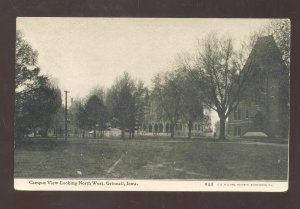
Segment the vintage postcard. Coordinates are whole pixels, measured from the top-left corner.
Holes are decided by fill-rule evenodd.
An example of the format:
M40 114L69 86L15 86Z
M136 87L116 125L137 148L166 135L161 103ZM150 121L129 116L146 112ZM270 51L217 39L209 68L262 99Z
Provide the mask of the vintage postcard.
M226 191L283 192L288 190L289 158L289 120L290 40L290 19L225 19L177 18L71 18L21 17L16 19L15 103L14 189L19 190L50 191Z

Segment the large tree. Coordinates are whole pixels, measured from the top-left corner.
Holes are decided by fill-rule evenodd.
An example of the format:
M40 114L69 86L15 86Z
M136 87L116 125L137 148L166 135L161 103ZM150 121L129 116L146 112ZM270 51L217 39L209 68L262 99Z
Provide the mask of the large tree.
M144 86L143 82L133 80L128 73L125 72L123 75L116 79L113 86L108 90L106 100L107 106L109 107L109 111L112 117L111 122L113 126L117 126L121 129L122 133L122 138L126 137L125 136L125 131L129 131L129 137L133 139L136 130L137 130L143 120L144 114L145 97L147 89Z
M170 122L170 128L171 136L173 139L176 124L181 120L188 123L188 136L190 139L194 120L201 120L203 117L203 108L202 93L203 92L199 91L198 84L190 75L190 72L186 69L187 67L184 63L179 62L173 67L176 69L171 71L157 75L153 81L154 87L152 95L154 99L156 106L157 112L161 112L157 116L166 119Z
M134 130L140 130L145 119L145 108L147 101L148 93L149 95L148 90L145 86L143 82L139 80L139 81L136 82L133 94L133 97L135 109L135 119ZM132 137L134 137L134 131L131 133L133 134Z
M37 82L38 75L40 70L36 67L38 53L25 41L21 32L17 30L16 37L16 45L15 80L15 131L16 139L22 139L23 135L29 133L30 129L27 124L31 121L26 115L23 110L24 103L26 98L26 92L29 92L31 88L33 88Z
M124 130L128 130L131 138L131 134L134 132L135 124L135 119L136 109L133 96L131 92L128 85L124 85L119 94L117 104L117 105L114 112L117 119L118 117L118 123L120 128L122 132L122 138L124 138Z
M198 83L190 74L192 67L192 59L189 54L185 53L186 54L181 54L176 57L175 62L175 68L176 68L175 72L180 79L180 83L179 84L182 97L182 103L181 110L182 118L184 118L188 125L188 138L191 138L191 134L193 123L196 119L200 121L204 119L204 110L203 97L203 93L199 87Z
M103 136L105 128L105 124L107 121L107 111L102 100L101 100L95 95L94 95L90 97L85 105L85 111L87 115L87 125L89 128L94 130L94 138L96 138L96 134L97 130L99 130L101 134L101 138Z
M184 70L184 81L182 82L183 88L182 95L183 99L182 112L183 116L186 120L188 123L188 138L191 138L191 134L193 123L196 120L203 120L204 118L204 111L202 95L202 91L201 91L197 88L197 84L195 84L195 80L189 75L188 76Z
M26 134L30 132L36 133L36 129L39 128L43 136L46 136L53 116L59 108L61 104L61 94L60 90L52 85L48 77L40 74L40 70L37 66L37 58L38 54L23 38L21 32L17 31L16 42L16 64L15 66L16 70L15 89L16 87L15 96L15 127L16 139L21 139Z
M161 112L161 117L167 119L170 123L170 128L171 138L174 138L175 127L178 121L182 115L183 106L182 87L183 78L175 71L171 71L159 74L153 79L154 87L152 94L154 99L154 101L157 106L158 111Z
M220 132L219 139L225 139L225 122L231 112L235 110L238 105L249 78L250 73L252 66L251 59L245 64L240 53L234 50L232 38L228 37L218 37L215 33L211 33L203 39L199 44L196 67L195 69L190 69L191 76L198 81L200 89L205 95L203 100L207 106L216 111L220 120ZM253 50L252 53L256 53Z
M33 79L37 78L39 74L39 70L37 66L38 51L32 49L31 45L24 40L23 35L20 31L17 31L16 36L16 49L15 70L15 87L17 92L21 91L22 90L33 82Z
M76 117L77 121L76 126L82 130L82 137L85 138L85 132L88 127L88 118L86 110L83 104L80 103L78 108L78 112L76 113Z
M44 77L40 77L37 79L37 83L26 88L22 92L17 92L16 107L16 125L22 124L24 133L32 131L36 136L36 130L40 129L42 136L47 136L47 133L55 114L61 106L61 93L59 89L52 86L48 79Z

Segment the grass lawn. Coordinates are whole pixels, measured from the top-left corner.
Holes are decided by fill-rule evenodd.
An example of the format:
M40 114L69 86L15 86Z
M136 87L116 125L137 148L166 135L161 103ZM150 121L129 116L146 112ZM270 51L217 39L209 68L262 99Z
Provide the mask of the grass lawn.
M188 141L176 140L172 141L164 140L115 140L71 139L67 141L51 139L31 139L15 148L15 177L46 178L113 178L140 179L218 179L241 180L287 180L288 156L288 144L257 143L223 142L193 141Z

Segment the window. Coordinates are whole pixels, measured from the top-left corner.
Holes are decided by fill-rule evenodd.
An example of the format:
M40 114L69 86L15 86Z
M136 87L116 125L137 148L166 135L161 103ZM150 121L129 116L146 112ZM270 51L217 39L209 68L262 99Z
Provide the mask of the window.
M241 113L240 109L238 109L234 111L234 120L241 120Z
M159 132L162 133L163 131L163 125L161 124L159 124Z
M235 110L234 113L234 120L237 120L237 110Z
M149 132L152 132L152 125L150 123L149 128Z
M239 127L235 127L234 130L234 136L241 136L241 128Z
M154 128L155 133L159 132L158 131L158 125L156 124L155 123Z
M166 127L166 133L169 133L170 126L167 122Z

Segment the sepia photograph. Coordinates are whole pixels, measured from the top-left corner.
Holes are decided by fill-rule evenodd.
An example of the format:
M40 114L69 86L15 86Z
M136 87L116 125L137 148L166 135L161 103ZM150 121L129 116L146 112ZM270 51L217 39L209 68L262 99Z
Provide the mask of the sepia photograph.
M184 18L89 18L43 17L18 17L16 21L14 157L14 186L16 190L82 191L256 191L283 192L288 190L290 107L290 47L291 25L289 19Z

